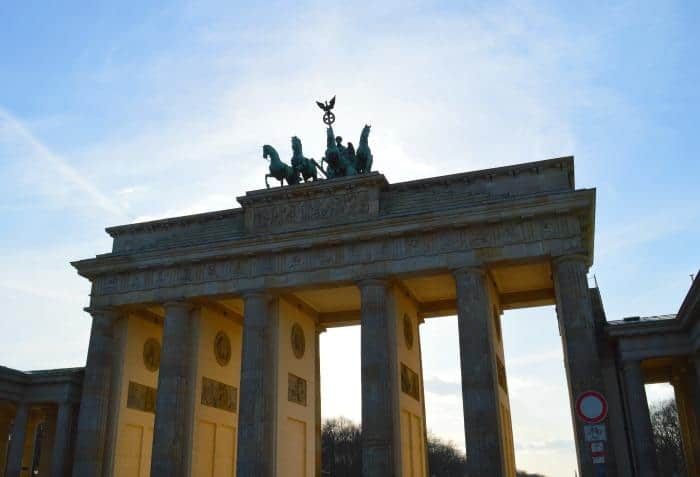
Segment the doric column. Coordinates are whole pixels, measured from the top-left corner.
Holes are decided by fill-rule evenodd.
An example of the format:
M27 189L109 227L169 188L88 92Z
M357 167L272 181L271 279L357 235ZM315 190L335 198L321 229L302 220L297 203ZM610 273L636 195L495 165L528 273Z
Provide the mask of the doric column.
M22 465L28 420L29 409L25 403L20 403L17 408L12 429L12 438L9 444L6 467L5 477L20 477L22 469Z
M592 477L597 475L589 445L585 439L584 424L576 416L575 401L582 392L592 390L607 396L595 333L595 322L587 278L588 267L585 256L571 255L557 258L553 263L553 276L556 298L556 305L565 363L579 468L581 477ZM613 446L609 444L606 447L606 468L609 475L617 473ZM606 423L607 433L611 435L611 429Z
M503 445L496 367L496 351L494 341L494 319L485 270L476 268L465 268L454 272L456 284L461 373L467 469L467 476L505 476L505 452Z
M362 416L362 477L397 477L396 462L400 437L395 430L395 421L399 418L395 396L398 385L394 370L395 350L391 343L391 333L396 331L390 329L392 309L389 294L389 283L382 280L364 280L358 284L361 294L361 344Z
M322 427L321 404L321 382L320 359L320 334L327 330L323 327L317 324L315 331L315 349L316 353L315 360L315 370L316 390L315 394L316 398L315 407L315 436L316 444L315 467L315 477L321 477L322 465Z
M692 357L691 361L694 365L694 369L695 373L688 377L692 385L694 410L696 418L696 424L698 428L698 432L700 435L700 354L696 354L696 355ZM698 464L700 467L700 462Z
M655 477L659 476L651 422L640 361L628 360L623 363L623 373L625 385L625 394L630 422L629 434L632 441L638 477Z
M195 378L192 371L196 364L192 359L192 305L183 301L164 303L165 314L163 328L163 340L158 380L151 467L151 477L174 477L190 475L192 447Z
M106 427L109 409L110 385L113 366L114 342L114 325L118 316L113 310L88 309L87 311L92 315L92 324L82 391L77 430L76 446L74 455L73 476L80 477L101 476L106 443Z
M4 443L0 445L0 475L4 476L4 472L8 450L6 445L11 431L12 419L12 414L8 407L3 406L0 410L0 442Z
M52 453L51 458L51 477L62 477L66 475L67 459L69 452L71 442L73 414L73 404L69 402L63 402L58 405Z
M262 290L244 294L244 310L240 390L238 454L237 459L237 477L273 477L274 433L276 388L274 363L275 357L273 338L273 314L268 296Z
M696 375L693 369L684 363L674 367L671 383L674 389L683 448L683 452L686 464L686 471L688 475L694 476L699 474L700 458L700 430L698 427L697 410L699 405L697 401L700 397L695 386Z

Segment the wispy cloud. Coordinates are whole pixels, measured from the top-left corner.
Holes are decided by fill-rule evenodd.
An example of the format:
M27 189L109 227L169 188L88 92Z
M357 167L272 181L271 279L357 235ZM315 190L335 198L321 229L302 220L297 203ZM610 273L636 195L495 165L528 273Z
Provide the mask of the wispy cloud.
M16 159L23 170L27 171L34 178L33 185L45 187L48 191L52 187L57 187L58 182L63 181L81 195L73 200L83 202L86 207L96 207L110 215L122 218L126 217L124 210L104 193L100 191L98 187L69 163L66 159L55 153L41 141L19 120L4 109L0 107L0 147L4 150L13 149L17 155ZM21 155L17 154L18 149Z
M573 440L545 440L543 441L538 441L520 442L516 444L516 449L525 451L542 453L553 452L570 451L574 446Z

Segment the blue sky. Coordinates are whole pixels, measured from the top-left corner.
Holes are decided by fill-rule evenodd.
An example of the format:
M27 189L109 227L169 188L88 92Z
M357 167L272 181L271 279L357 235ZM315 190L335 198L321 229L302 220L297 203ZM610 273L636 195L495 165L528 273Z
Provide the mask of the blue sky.
M76 275L67 262L110 250L104 226L235 206L235 196L264 185L260 144L269 143L286 152L290 135L301 136L307 154L318 158L323 152L324 132L314 100L338 95L336 130L347 138L355 138L366 121L374 125L371 140L376 166L391 182L575 154L577 187L597 187L596 256L594 267L609 318L675 312L700 264L700 209L697 198L699 136L697 132L700 70L697 2L357 2L349 4L267 2L263 5L228 2L25 2L0 4L0 296L5 308L0 320L0 363L21 369L83 365L90 323L83 309L90 286ZM570 476L575 461L553 308L506 313L504 329L519 468ZM453 319L428 321L423 332L429 425L435 433L460 442L458 364ZM324 352L324 413L359 416L359 396L341 396L334 375L347 375L359 383L359 363ZM360 360L357 328L324 334L325 350L343 345Z

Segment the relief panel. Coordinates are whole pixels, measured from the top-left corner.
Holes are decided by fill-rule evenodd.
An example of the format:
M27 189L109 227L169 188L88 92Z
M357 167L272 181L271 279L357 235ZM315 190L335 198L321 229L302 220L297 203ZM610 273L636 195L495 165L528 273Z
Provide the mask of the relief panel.
M293 374L289 373L288 376L288 401L304 406L308 405L307 404L307 381L304 379Z
M128 386L127 407L128 408L144 412L155 414L155 407L157 390L155 388L131 381L130 381Z
M237 388L218 381L203 377L202 380L201 404L228 412L235 413L237 410Z

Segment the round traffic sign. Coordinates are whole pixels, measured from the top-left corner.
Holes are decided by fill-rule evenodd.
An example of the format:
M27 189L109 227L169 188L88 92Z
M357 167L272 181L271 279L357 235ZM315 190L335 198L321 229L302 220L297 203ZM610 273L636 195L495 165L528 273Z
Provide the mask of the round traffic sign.
M608 405L606 400L602 394L596 391L589 390L581 393L576 400L575 407L578 416L584 423L595 424L604 420L607 415L608 409Z

